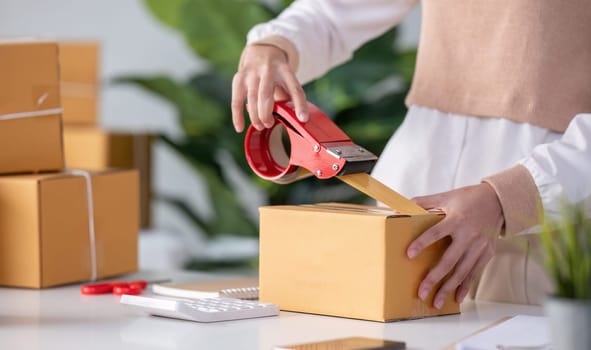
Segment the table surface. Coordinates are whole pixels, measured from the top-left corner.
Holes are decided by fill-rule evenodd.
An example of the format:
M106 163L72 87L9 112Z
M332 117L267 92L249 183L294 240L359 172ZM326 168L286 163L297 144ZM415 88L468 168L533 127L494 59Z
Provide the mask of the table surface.
M79 284L42 290L0 288L0 348L7 349L208 349L271 349L275 346L356 336L405 341L408 349L441 349L503 318L519 314L543 315L543 308L538 306L477 302L463 302L461 314L387 323L287 312L281 312L279 317L252 319L205 324L150 316L142 312L120 305L118 296L110 295L84 296L79 293ZM130 276L125 276L126 280L141 278L152 280L167 278L180 282L213 279L221 276L194 272L166 272L146 271Z

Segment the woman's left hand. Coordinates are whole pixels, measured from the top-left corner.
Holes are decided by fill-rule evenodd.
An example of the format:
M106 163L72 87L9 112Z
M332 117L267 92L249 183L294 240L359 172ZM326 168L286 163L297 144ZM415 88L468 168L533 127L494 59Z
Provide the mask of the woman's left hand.
M481 271L494 255L497 238L504 223L502 208L494 190L488 183L482 183L477 185L465 187L439 194L413 198L414 202L426 209L441 208L446 214L444 219L427 230L411 243L407 249L407 255L411 258L418 256L425 248L448 235L452 238L451 243L435 267L431 269L419 287L418 294L420 299L425 300L431 292L435 285L444 280L433 300L434 307L440 309L450 293L455 292L455 298L457 302L461 302L468 292L472 281Z

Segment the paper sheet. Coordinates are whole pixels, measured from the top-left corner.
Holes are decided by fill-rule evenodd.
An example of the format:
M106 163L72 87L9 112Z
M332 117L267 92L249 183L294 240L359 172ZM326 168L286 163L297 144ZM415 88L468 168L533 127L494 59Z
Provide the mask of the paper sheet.
M539 347L544 350L546 345L550 343L550 332L547 318L542 316L534 316L518 315L508 320L501 323L466 339L457 344L456 350L497 350L499 344L506 348L517 347Z

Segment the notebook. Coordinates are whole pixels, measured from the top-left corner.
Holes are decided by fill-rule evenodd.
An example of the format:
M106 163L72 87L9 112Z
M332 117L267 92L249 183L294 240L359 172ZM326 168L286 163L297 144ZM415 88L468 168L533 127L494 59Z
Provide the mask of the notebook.
M279 346L274 347L274 350L373 350L399 350L406 349L406 345L405 342L376 339L361 337L350 337L348 338L336 339L332 340L309 343L291 345Z
M185 283L164 283L152 285L152 293L172 297L195 299L217 297L226 297L239 299L252 300L258 299L258 278L234 278L232 279L226 279L207 281L201 281Z

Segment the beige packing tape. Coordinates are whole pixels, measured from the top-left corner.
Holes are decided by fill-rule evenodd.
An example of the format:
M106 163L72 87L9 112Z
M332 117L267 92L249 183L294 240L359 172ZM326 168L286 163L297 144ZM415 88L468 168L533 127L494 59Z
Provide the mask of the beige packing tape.
M0 115L0 120L10 120L15 119L32 118L36 117L49 116L57 114L60 114L64 111L60 108L53 108L51 109L45 109L41 110L13 113ZM44 94L40 99L39 104L43 103L44 98Z
M60 92L63 96L82 97L87 97L91 98L97 96L99 91L99 85L92 84L88 83L77 83L61 81L60 84Z
M90 281L96 281L98 276L97 268L96 245L95 223L94 220L94 205L92 183L92 178L90 172L85 170L77 169L71 169L67 171L67 172L75 176L80 176L84 178L85 182L87 196L88 220L89 227L88 231L89 235L90 252L91 272L91 276Z
M429 212L380 182L366 173L356 173L336 177L354 188L376 200L385 204L392 209L400 213L407 214L425 214Z

